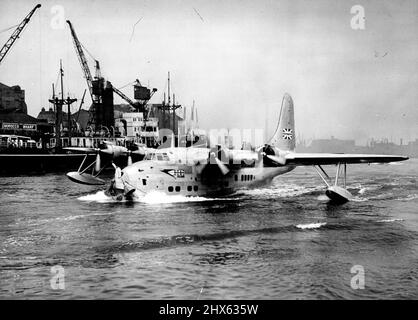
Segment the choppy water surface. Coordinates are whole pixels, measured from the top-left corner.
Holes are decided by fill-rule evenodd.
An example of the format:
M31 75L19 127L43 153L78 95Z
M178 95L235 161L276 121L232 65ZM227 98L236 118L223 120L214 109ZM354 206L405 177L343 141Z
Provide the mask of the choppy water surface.
M324 196L324 187L312 168L301 168L275 179L272 187L244 191L224 199L168 197L150 193L141 203L115 203L106 198L101 190L72 183L63 175L0 178L0 298L41 298L66 299L70 298L175 299L259 299L406 298L418 298L418 160L410 160L401 164L391 165L349 165L349 189L355 196L354 201L340 206L329 205ZM350 282L353 275L350 271L355 264L363 266L365 273L365 289L352 290ZM65 290L51 289L51 266L63 266L65 273Z

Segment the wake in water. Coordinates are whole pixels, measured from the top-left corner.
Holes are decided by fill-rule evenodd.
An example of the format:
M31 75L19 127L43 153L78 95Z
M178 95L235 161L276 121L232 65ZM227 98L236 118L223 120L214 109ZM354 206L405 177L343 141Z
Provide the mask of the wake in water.
M271 187L262 188L254 189L245 189L237 191L236 195L245 195L254 197L259 198L280 198L295 197L307 194L313 193L324 190L324 186L305 186L293 184L286 184L280 185L276 184Z
M175 203L198 202L216 201L235 200L232 198L211 198L196 196L170 195L164 193L159 191L152 191L144 195L136 192L135 194L133 202L145 203L146 204L166 204ZM98 192L84 196L79 197L78 200L82 201L102 203L113 203L126 202L126 200L122 201L118 201L109 196L105 195L105 191L98 191Z
M138 203L139 202L150 204L157 204L174 203L195 202L216 201L235 200L230 198L211 198L196 196L171 195L168 195L162 192L153 191L138 199Z
M325 188L321 185L306 185L291 183L284 183L280 181L275 181L273 185L269 187L239 190L228 198L215 198L199 196L169 195L160 191L152 191L146 194L135 192L134 202L150 204L161 204L214 201L224 201L241 199L247 197L254 199L272 199L297 197L305 195L311 195L316 196L318 201L329 201L329 198L324 194ZM416 181L412 180L410 181L390 181L382 183L362 183L358 182L354 183L346 188L354 195L352 202L363 202L373 200L387 200L410 201L418 199L418 193L410 193L410 191L418 190ZM111 197L106 195L104 190L98 192L79 197L78 200L83 201L102 203L108 203L127 202L125 201L118 201Z
M287 185L274 186L269 188L247 189L240 190L233 194L232 197L226 198L216 198L197 196L169 195L160 191L152 191L144 195L144 194L137 192L134 193L134 202L137 202L149 204L166 204L175 203L196 202L219 201L227 201L240 199L243 196L247 196L259 198L281 198L294 197L323 190L323 186L316 186L312 187L293 184L285 184ZM108 203L127 202L125 201L118 201L105 194L105 191L98 191L98 192L79 197L78 200L82 201L102 203Z
M94 194L87 194L89 195L79 197L78 200L82 201L95 202L101 203L116 202L113 198L106 195L105 192L106 191L99 191Z
M322 223L316 223L304 224L300 224L296 225L296 228L305 230L306 229L318 229L327 224L328 223L324 222Z
M400 222L405 220L403 219L385 219L377 221L379 223L394 222Z
M414 179L406 180L405 179L401 181L386 181L376 184L372 182L366 183L366 186L359 183L356 183L348 187L349 190L355 197L351 200L355 202L360 202L376 200L387 200L406 201L410 201L418 199L418 193L410 193L414 191L418 191L418 185Z

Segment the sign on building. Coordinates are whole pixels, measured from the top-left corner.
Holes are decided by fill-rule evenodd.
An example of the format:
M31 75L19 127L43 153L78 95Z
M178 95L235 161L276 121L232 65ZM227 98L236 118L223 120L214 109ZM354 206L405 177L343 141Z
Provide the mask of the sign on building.
M9 130L23 130L36 131L37 129L37 125L35 124L30 124L12 123L7 123L3 122L2 125L2 129Z

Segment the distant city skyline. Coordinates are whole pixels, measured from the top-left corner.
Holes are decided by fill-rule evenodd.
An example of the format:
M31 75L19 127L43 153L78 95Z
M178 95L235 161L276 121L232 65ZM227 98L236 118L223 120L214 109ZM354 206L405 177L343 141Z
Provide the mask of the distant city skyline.
M297 138L297 142L298 144L302 144L304 142L308 144L313 141L316 140L330 140L334 139L339 140L350 141L350 140L354 141L356 145L361 146L366 146L373 142L378 143L392 143L400 146L402 141L402 145L408 144L410 142L414 142L418 140L418 138L415 138L411 140L408 140L401 137L398 141L390 137L369 137L365 140L364 144L358 140L349 138L345 139L339 137L333 136L324 137L320 136L321 137L303 137Z
M172 89L178 102L190 108L194 99L199 112L199 119L201 128L264 128L267 119L269 133L274 130L283 94L288 91L295 101L296 133L307 137L353 139L364 145L372 137L393 137L393 141L413 141L418 138L418 40L418 1L408 0L400 2L384 1L284 1L187 1L103 0L45 1L1 0L0 5L0 31L4 30L19 23L38 2L42 5L0 66L0 82L10 86L19 84L25 91L29 114L36 116L43 106L48 108L48 99L51 94L51 84L57 81L59 59L63 60L65 76L65 91L80 99L86 86L67 25L59 23L60 7L65 18L72 21L80 40L87 49L90 67L94 73L91 54L100 61L103 75L118 88L137 79L159 90L151 102L160 103L166 90L167 71L171 71ZM365 28L361 30L352 29L351 22L354 16L350 9L357 4L365 9ZM0 45L4 44L13 30L0 32ZM128 87L122 90L132 98L132 90ZM115 104L122 101L116 96ZM87 97L85 107L91 103Z

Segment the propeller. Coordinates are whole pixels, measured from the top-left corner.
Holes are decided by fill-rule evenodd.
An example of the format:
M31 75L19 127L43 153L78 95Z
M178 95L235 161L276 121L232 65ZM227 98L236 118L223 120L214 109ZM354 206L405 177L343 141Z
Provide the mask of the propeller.
M269 145L265 145L265 146L260 149L259 148L258 154L259 152L259 162L261 167L265 166L264 165L264 161L263 160L265 157L269 159L275 163L281 165L286 165L286 160L287 162L286 156L286 152L284 152L275 148L274 149L270 146Z
M131 154L132 152L130 149L128 152L127 166L133 165L132 164L132 158Z
M215 159L214 160L219 168L223 175L226 175L229 171L229 170L225 164L216 156L215 152L211 152L210 155L211 159Z
M105 140L98 148L88 147L70 147L62 148L69 151L73 151L87 153L96 153L96 160L94 164L94 170L98 173L101 169L101 156L104 155L106 159L110 157L114 159L123 156L127 156L127 165L129 166L133 164L132 155L137 155L136 159L146 154L146 146L135 143L129 148L123 146L119 146Z
M101 167L101 159L100 154L101 153L97 152L95 164L95 171L98 172L100 171Z

